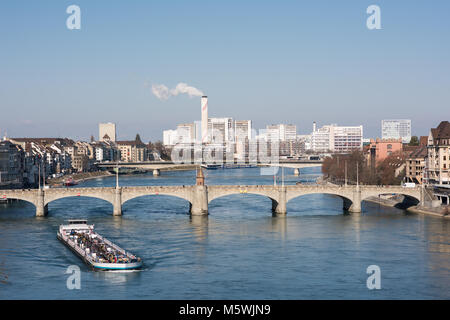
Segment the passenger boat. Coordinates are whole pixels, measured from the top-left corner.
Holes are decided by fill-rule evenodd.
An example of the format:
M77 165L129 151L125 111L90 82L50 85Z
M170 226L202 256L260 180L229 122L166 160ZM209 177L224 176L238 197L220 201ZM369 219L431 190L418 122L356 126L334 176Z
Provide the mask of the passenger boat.
M240 169L253 168L257 168L257 166L256 165L244 164L225 164L224 167L226 169Z
M94 225L88 225L86 220L69 220L67 225L60 225L59 230L56 237L67 246L87 264L95 270L133 270L141 268L143 264L141 258L137 257L121 248L107 239L94 232Z
M67 178L69 179L65 180L64 185L67 186L71 186L78 185L76 184L78 183L71 178Z
M224 165L218 164L203 164L202 167L208 170L216 170L224 167L222 166Z

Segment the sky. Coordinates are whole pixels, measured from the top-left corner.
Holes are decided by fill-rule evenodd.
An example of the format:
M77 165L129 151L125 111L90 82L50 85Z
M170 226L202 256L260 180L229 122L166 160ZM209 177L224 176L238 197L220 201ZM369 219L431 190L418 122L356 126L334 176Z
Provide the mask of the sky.
M152 85L164 85L171 89L183 82L209 96L209 117L232 117L239 120L252 120L256 130L269 124L288 123L297 125L299 135L311 133L313 120L320 126L332 123L340 125L364 125L364 138L381 136L381 119L412 119L412 135L428 135L429 129L450 118L450 2L446 0L424 1L336 0L292 1L210 1L163 1L43 0L39 1L1 0L0 5L0 133L13 137L65 137L88 140L91 135L98 137L98 122L116 122L118 139L133 139L138 132L144 141L162 140L162 130L175 129L177 124L200 120L200 98L181 93L161 100L152 93ZM366 25L368 5L379 5L381 12L381 30L369 30ZM69 5L78 5L81 10L81 30L69 30L66 25Z

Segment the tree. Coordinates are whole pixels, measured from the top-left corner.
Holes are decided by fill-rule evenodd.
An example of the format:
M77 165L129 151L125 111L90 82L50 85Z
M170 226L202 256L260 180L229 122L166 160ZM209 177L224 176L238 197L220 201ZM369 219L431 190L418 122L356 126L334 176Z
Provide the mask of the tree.
M418 146L419 144L419 140L417 136L412 136L410 141L409 144L411 146Z
M322 171L326 177L335 182L340 184L344 183L347 177L347 184L356 184L357 180L361 183L368 183L370 182L369 178L371 177L369 168L367 167L363 151L355 151L350 154L335 154L330 157L325 158L322 165Z
M156 141L153 145L155 150L160 154L162 160L169 160L171 159L171 155L169 151L164 145L161 141Z
M392 154L382 161L377 167L377 172L378 184L387 185L396 185L400 184L403 179L405 175L405 169L401 170L396 177L396 169L400 168L405 162L406 158L404 154L400 152L397 152Z

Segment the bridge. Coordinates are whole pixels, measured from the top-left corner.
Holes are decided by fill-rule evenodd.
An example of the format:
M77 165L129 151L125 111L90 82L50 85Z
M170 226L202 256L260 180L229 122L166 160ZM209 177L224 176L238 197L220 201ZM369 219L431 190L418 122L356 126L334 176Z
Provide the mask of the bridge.
M163 195L172 196L184 199L190 203L190 215L208 215L208 204L215 199L234 194L253 194L268 197L272 202L272 208L274 215L287 215L286 205L289 201L300 196L311 194L326 194L335 195L343 199L343 209L348 212L361 213L361 202L370 197L386 194L399 194L414 198L420 202L424 203L424 190L420 187L409 188L398 186L353 186L304 185L274 186L270 185L190 185L186 186L158 186L124 187L73 188L60 188L17 190L0 190L0 198L7 199L17 199L32 203L36 208L36 216L42 217L48 214L48 204L53 201L69 197L91 197L105 200L113 205L113 216L122 216L122 207L125 202L138 197L150 195Z
M143 162L112 162L96 163L97 167L107 169L121 168L140 169L149 171L153 171L153 175L156 176L160 175L161 170L180 170L187 169L185 170L193 169L193 166L201 164L197 163L180 163L169 161L147 161ZM277 162L255 162L254 164L263 167L285 167L294 169L294 175L299 175L300 173L299 169L310 167L320 167L324 161L320 160L308 160L286 159L281 159ZM231 164L253 164L251 163L247 161L242 163L236 162L232 162ZM230 163L224 161L225 165Z

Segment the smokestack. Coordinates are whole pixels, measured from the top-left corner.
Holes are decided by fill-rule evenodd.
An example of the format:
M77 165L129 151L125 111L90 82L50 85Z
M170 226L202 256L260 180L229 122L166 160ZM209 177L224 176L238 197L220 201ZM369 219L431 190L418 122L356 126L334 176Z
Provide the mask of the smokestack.
M208 100L207 96L202 96L201 99L201 138L202 143L207 143L208 141Z
M313 125L313 132L316 132L316 123L314 120Z

